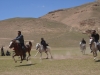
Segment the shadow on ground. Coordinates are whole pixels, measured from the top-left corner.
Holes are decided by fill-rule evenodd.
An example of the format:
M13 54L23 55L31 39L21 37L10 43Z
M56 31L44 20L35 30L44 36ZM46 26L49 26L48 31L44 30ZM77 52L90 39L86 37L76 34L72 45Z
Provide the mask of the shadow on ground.
M100 62L100 60L96 60L95 62Z
M15 66L16 67L28 66L36 65L36 63L34 64L26 64Z

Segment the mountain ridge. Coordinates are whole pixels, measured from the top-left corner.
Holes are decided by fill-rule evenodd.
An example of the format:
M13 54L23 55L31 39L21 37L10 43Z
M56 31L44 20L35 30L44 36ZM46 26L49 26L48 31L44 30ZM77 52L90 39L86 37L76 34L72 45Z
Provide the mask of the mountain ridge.
M48 42L50 46L55 47L75 47L80 45L78 44L81 39L84 38L88 41L88 39L89 39L87 34L85 35L81 33L81 32L89 30L96 29L100 34L100 27L99 29L100 21L100 13L99 15L100 9L100 2L92 2L90 3L84 4L84 5L71 8L65 9L59 9L55 11L52 11L45 15L40 17L41 18L19 18L21 17L12 18L0 21L0 43L1 41L0 46L2 46L3 45L8 47L9 46L9 42L17 36L17 31L21 31L25 38L25 42L29 41L27 40L34 40L33 45L35 49L35 44L38 42L40 42L40 38L43 37Z
M71 8L65 9L61 9L49 12L49 13L39 18L44 18L57 21L61 22L69 26L73 27L78 28L78 29L84 31L82 30L95 29L100 31L100 27L99 29L98 27L100 23L99 20L100 20L99 16L100 17L99 13L100 11L100 1L99 3L100 0L97 1L89 3L79 6Z

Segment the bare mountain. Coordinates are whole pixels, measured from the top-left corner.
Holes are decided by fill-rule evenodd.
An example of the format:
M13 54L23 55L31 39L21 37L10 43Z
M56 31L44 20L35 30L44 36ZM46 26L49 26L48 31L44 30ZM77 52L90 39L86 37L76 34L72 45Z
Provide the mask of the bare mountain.
M0 46L4 45L7 46L8 46L10 41L14 39L17 35L17 31L20 31L18 30L22 31L22 33L24 36L26 43L29 39L30 40L34 41L34 47L36 43L39 42L40 42L40 38L42 37L49 41L53 39L54 40L58 37L59 37L68 30L69 30L70 27L69 27L62 23L55 21L53 21L45 19L28 18L11 18L13 19L9 19L1 21L0 22Z
M10 41L14 39L17 35L17 31L20 31L18 30L22 31L23 36L24 35L25 42L26 44L29 40L32 41L33 41L33 48L35 48L36 43L40 42L41 37L43 37L51 47L66 47L66 46L68 47L77 46L79 45L79 41L84 37L85 38L87 38L87 35L84 35L79 32L77 32L76 27L74 30L74 28L72 29L71 27L64 24L60 22L46 19L41 19L37 18L39 19L33 18L11 18L13 19L9 19L1 21L0 22L0 48L2 45L5 46L8 50L8 48Z
M30 40L34 41L33 44L34 48L37 42L40 42L40 38L42 37L46 39L47 43L48 43L53 47L60 47L79 46L79 41L83 38L85 38L88 42L88 38L87 35L84 35L79 32L80 31L95 29L100 30L99 26L100 24L100 0L98 0L98 1L90 3L85 4L80 6L74 7L73 8L63 9L52 11L45 15L39 18L13 18L0 21L0 46L2 46L3 45L8 47L10 41L16 37L17 35L17 31L20 30L21 30L23 35L24 35L25 41L26 42Z
M73 28L78 28L80 30L96 29L100 31L100 26L99 28L100 22L100 0L97 0L97 1L90 3L85 4L80 6L75 7L66 9L63 9L52 11L45 15L39 18L44 18L52 20L58 21L72 27Z

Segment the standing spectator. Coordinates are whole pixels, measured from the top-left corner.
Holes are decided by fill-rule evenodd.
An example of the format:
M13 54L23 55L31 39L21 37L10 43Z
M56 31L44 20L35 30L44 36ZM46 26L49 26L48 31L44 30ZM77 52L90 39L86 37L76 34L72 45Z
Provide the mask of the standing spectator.
M5 56L4 49L2 45L1 52L1 56Z
M7 49L6 56L10 56L10 53Z

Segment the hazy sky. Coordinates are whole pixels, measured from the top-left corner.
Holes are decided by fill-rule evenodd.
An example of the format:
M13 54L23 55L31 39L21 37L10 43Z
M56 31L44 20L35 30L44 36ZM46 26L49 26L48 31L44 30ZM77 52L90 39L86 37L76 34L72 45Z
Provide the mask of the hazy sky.
M28 17L37 18L42 16L48 13L48 12L60 9L73 7L81 5L86 3L96 1L94 0L0 0L0 20L1 20L17 17Z

